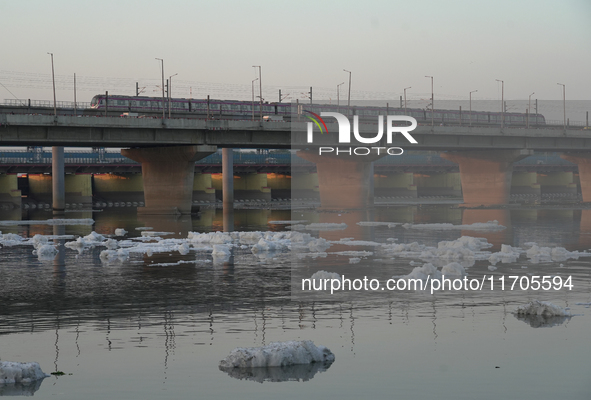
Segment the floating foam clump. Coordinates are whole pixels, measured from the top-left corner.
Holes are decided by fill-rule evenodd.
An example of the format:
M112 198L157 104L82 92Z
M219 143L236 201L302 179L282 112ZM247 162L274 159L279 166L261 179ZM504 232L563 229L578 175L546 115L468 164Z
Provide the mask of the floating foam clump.
M102 242L106 239L105 238L103 235L99 234L94 231L93 230L90 234L82 238L87 242Z
M183 243L178 245L174 248L182 255L185 255L189 253L190 249L190 247L187 243Z
M45 245L40 245L37 249L33 251L38 257L39 261L46 261L53 260L53 259L58 252L57 248L55 246L47 244L43 244Z
M441 271L436 268L433 264L427 263L419 267L415 267L410 274L402 276L393 276L394 279L401 279L405 280L414 279L418 279L424 281L441 280L444 276L448 279L456 279L461 278L467 275L463 266L456 262L451 262L442 267Z
M312 223L307 225L293 225L292 228L294 230L299 230L320 231L326 231L343 230L347 228L347 223Z
M511 245L501 244L501 251L496 253L491 254L488 260L493 266L499 262L505 263L509 263L516 262L520 255L524 251L520 248L516 247L509 246Z
M482 231L486 231L491 232L500 231L506 229L506 226L499 225L498 221L495 220L484 223L476 223L468 225L455 225L448 223L419 224L413 224L407 223L402 225L404 228L409 229L438 230L463 230Z
M4 246L13 246L21 244L24 240L24 238L16 234L10 233L4 234L2 235L0 231L0 243Z
M325 270L321 270L316 272L311 276L311 279L321 280L326 279L336 279L340 281L341 277L338 273L323 271Z
M387 226L388 228L392 228L397 226L402 225L402 223L390 222L384 222L364 221L360 221L362 222L357 222L357 225L362 226L374 227L381 226Z
M230 246L224 245L214 245L212 255L214 262L219 263L228 261L231 255Z
M236 368L286 367L286 366L315 363L333 364L335 356L329 349L324 346L315 346L313 341L302 341L275 342L263 347L251 348L236 348L224 359L220 361L219 368L223 370Z
M522 316L526 316L527 315L531 316L552 317L560 316L561 317L568 316L572 316L568 309L564 309L560 307L549 302L535 300L524 305L520 306L515 309L514 314Z
M128 233L125 229L121 228L116 228L115 231L115 235L118 236L123 236L127 234Z
M22 363L16 362L0 361L0 384L24 383L28 383L50 376L42 371L40 365L35 362Z
M534 242L529 242L524 244L532 247L526 251L526 254L532 263L559 261L565 261L568 259L577 259L581 257L591 256L591 253L575 251L571 252L562 247L556 247L552 248L548 247L540 247Z
M0 221L0 226L30 225L93 225L95 221L92 219L50 219L46 220L16 220Z

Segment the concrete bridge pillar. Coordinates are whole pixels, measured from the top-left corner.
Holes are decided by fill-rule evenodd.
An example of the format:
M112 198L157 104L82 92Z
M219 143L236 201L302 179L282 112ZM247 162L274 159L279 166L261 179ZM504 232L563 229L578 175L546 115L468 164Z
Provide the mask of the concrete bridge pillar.
M513 162L517 161L531 155L531 150L488 150L486 151L462 151L442 153L443 158L459 164L464 203L472 206L502 204L508 203L510 194Z
M195 161L204 158L217 150L216 146L201 145L199 146L183 146L144 148L122 149L121 154L142 164L142 174L144 190L145 207L137 209L139 214L191 214L192 196L194 181Z
M591 153L587 152L580 152L576 153L572 153L562 154L560 157L575 164L578 166L579 176L581 188L582 198L584 202L591 202Z
M374 195L372 189L373 172L372 163L384 155L369 155L365 156L347 155L319 155L314 151L302 150L297 153L297 156L316 164L321 202L321 207L325 209L362 209L373 205Z
M53 212L57 214L63 213L65 210L65 183L64 148L61 146L52 146L52 192Z
M233 161L233 148L222 148L222 187L223 205L224 209L229 208L233 208L234 198L234 184Z

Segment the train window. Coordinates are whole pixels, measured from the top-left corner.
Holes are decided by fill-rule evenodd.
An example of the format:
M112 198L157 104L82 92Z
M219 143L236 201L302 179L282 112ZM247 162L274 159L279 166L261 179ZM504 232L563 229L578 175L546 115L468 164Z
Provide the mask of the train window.
M140 101L139 104L141 106L147 106L148 104L148 102L146 101Z

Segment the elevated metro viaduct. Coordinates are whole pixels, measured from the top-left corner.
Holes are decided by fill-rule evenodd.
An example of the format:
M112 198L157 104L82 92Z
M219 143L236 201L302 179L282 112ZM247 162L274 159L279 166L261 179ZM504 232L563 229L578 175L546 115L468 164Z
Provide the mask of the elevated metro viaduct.
M194 162L216 151L218 147L223 148L223 169L227 177L232 177L232 148L291 148L294 143L305 143L306 124L302 122L262 122L258 121L130 118L0 114L0 144L7 146L48 146L129 147L121 151L123 155L142 163L146 205L144 213L189 213L191 204L189 187L194 171ZM591 152L591 139L586 130L549 127L530 129L516 128L449 126L419 126L411 133L418 143L410 144L400 135L394 136L392 144L386 143L385 139L371 146L382 147L396 146L416 150L434 150L444 152L443 157L459 164L465 203L469 205L503 204L508 201L511 179L512 163L537 151L564 151L568 160L578 165L584 201L591 201ZM331 144L330 140L319 135L313 144L302 145L301 157L316 163L319 176L321 201L324 208L362 208L372 204L370 179L373 163L380 156L340 158L337 163L334 157L317 155L317 148ZM224 191L229 197L223 201L228 205L233 203L231 178L224 181ZM63 153L61 167L58 154L54 158L56 176L63 175ZM360 123L360 132L375 131L376 125ZM328 123L328 132L338 132L337 124Z

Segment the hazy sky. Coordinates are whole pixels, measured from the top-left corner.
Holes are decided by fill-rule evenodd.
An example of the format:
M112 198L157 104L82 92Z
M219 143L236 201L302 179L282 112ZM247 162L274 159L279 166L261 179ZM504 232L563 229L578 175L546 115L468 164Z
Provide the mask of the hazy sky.
M58 100L73 100L73 73L77 75L78 101L90 101L91 97L106 90L113 94L134 94L137 80L146 95L157 95L161 78L160 62L154 57L163 58L166 77L178 73L173 79L173 96L198 98L210 95L217 98L251 99L251 81L259 76L253 65L262 65L263 97L276 102L278 89L292 96L287 100L306 97L301 93L313 85L315 100L336 99L336 85L341 83L341 99L346 96L349 75L343 69L352 70L352 98L398 98L406 86L409 100L430 97L431 80L424 75L434 76L435 99L467 99L470 91L477 90L472 99L499 99L501 87L496 78L505 81L505 99L526 99L534 91L537 99L562 100L562 83L566 85L567 100L589 100L591 91L591 1L587 0L493 0L397 1L393 0L339 1L271 1L109 0L92 1L76 0L0 0L2 50L0 69L0 99L19 98L52 99L50 51L54 53Z

